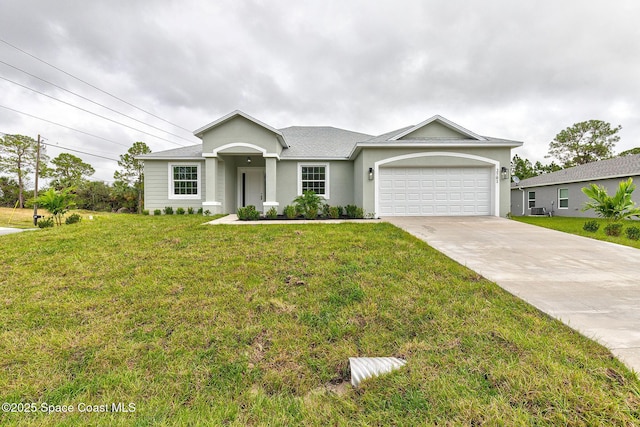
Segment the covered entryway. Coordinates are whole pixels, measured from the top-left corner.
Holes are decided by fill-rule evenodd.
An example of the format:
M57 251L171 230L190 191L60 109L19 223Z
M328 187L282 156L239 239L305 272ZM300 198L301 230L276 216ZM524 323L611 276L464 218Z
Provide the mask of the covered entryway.
M380 216L473 216L492 215L491 167L381 167L379 170L378 189Z

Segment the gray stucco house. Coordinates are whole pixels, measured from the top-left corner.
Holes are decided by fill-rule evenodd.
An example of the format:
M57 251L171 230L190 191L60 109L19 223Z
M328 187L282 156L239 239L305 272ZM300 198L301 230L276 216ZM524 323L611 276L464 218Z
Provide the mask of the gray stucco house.
M522 180L518 183L513 183L511 193L512 213L518 216L531 215L531 208L545 208L547 212L552 212L556 216L585 217L596 217L595 212L591 210L585 212L581 211L588 199L580 190L592 183L604 186L610 195L614 195L618 188L619 182L632 177L636 185L640 183L640 155L632 155L594 162ZM637 204L640 200L640 191L635 191L632 198Z
M512 148L523 144L516 141L481 136L437 115L422 122L377 136L330 127L307 127L298 126L276 129L241 111L234 111L196 130L194 134L202 140L201 144L143 155L145 180L145 208L151 211L168 206L202 208L213 213L235 213L238 207L252 205L264 212L274 206L279 212L304 190L313 190L331 205L356 205L376 216L482 215L505 216L510 210L508 174Z

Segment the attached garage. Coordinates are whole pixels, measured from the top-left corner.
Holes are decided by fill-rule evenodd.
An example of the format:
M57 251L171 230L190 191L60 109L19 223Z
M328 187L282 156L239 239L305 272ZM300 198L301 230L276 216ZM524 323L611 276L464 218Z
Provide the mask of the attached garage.
M492 215L492 204L491 185L492 167L380 167L378 183L379 211L379 216L471 216Z

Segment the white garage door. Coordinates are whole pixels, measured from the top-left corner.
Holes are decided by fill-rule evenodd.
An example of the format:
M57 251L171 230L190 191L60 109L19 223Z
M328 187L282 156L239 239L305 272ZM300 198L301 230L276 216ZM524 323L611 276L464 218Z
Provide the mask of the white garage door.
M491 215L491 168L486 167L452 168L379 168L379 216L450 216Z

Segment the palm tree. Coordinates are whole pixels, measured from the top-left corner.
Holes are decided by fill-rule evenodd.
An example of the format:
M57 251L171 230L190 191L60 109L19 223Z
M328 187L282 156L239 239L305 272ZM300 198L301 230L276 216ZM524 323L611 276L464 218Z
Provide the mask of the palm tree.
M62 216L75 204L72 200L74 195L67 188L61 191L57 191L52 187L37 198L37 204L51 213L57 225L62 225Z
M584 207L583 211L593 209L598 216L606 219L612 222L616 222L636 216L640 218L640 210L632 199L631 196L636 187L633 183L633 179L630 178L626 181L621 181L618 190L614 196L609 196L606 189L602 185L591 184L587 187L582 188L582 192L591 199Z

